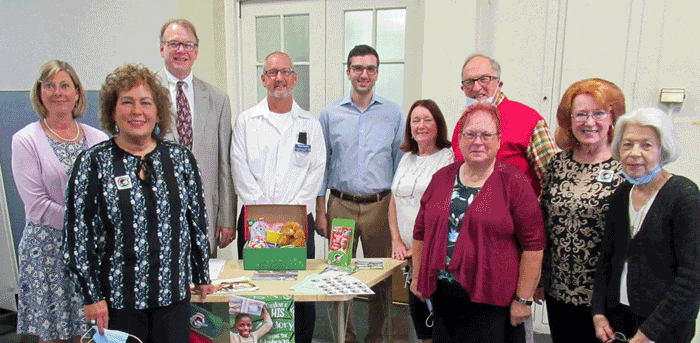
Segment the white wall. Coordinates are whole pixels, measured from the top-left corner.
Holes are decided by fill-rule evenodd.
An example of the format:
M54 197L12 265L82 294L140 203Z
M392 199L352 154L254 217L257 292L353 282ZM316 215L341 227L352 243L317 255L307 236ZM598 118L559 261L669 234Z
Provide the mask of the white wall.
M440 107L445 117L449 129L450 137L453 129L465 105L464 93L460 90L461 74L461 69L467 55L475 50L475 28L477 0L469 0L450 1L444 0L424 0L423 46L422 71L420 78L413 81L422 83L422 93L418 98L434 100ZM412 39L408 35L407 41Z
M0 90L27 90L38 75L38 70L43 63L52 59L59 59L67 61L72 64L87 89L99 89L106 75L117 67L127 62L140 62L151 68L162 68L162 59L158 52L158 36L160 27L167 19L175 16L178 11L169 0L135 2L123 0L111 1L46 1L32 0L18 1L0 1L0 46L4 51L4 56L0 61L0 70L3 70L3 76L0 80Z
M73 65L87 90L98 90L105 77L117 67L126 63L141 63L154 70L162 70L163 64L158 48L160 26L169 19L183 17L191 20L197 29L201 43L199 57L193 70L199 77L226 90L226 42L223 23L224 5L222 0L198 1L147 0L143 1L118 0L108 1L72 1L10 0L0 2L0 47L4 52L0 65L3 75L0 79L0 90L27 90L36 78L41 64L52 59L66 60Z

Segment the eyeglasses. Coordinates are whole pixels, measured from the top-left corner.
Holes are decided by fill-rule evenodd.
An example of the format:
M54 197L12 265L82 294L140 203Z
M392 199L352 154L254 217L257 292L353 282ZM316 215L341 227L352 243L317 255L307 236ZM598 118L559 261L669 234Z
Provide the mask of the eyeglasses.
M595 110L597 111L587 112L582 112L576 113L571 115L574 121L578 122L579 123L583 123L587 121L589 116L593 118L595 122L596 121L600 121L606 118L606 116L610 114L610 112L609 111L599 110Z
M262 73L271 78L276 77L281 72L282 76L287 77L291 75L294 71L294 69L292 68L284 68L282 69L273 69L262 71L264 72Z
M473 142L478 138L480 138L482 142L487 144L492 142L493 141L495 137L499 135L498 133L479 132L475 132L469 131L470 132L465 132L461 133L462 137L469 143Z
M407 177L409 173L409 170L405 170L405 171L398 180L397 183L396 191L394 194L395 197L400 198L404 198L413 197L416 187L418 181L419 180L415 177L412 180L411 177ZM410 176L417 176L413 172ZM410 186L410 193L407 191Z
M374 75L376 74L378 70L378 66L371 65L367 66L357 65L351 65L349 69L355 74L360 75L366 70L368 75Z
M41 87L42 91L49 92L55 92L59 90L59 89L64 92L68 92L73 90L75 89L74 85L68 82L64 81L58 84L52 82L46 81L42 81L41 83Z
M623 333L619 332L615 332L615 340L617 341L624 342L628 342L630 341Z
M185 51L192 51L198 47L198 43L189 42L169 41L165 42L162 42L162 44L166 45L169 49L173 50L177 50L181 46L183 47Z
M500 77L488 75L484 75L477 78L468 78L461 81L462 86L468 88L473 88L473 87L477 81L478 81L481 86L484 87L488 85L492 80L497 79Z

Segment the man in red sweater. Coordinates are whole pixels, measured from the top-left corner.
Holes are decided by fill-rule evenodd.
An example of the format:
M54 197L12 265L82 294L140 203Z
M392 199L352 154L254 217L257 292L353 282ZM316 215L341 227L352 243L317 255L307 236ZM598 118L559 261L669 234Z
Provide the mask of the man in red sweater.
M467 98L467 105L480 101L487 101L497 106L501 114L501 144L497 155L498 159L512 164L525 173L530 180L535 192L539 196L541 189L540 184L550 158L558 151L550 133L546 122L538 112L528 106L508 99L501 90L503 83L500 78L501 68L497 61L487 56L479 54L472 54L466 60L462 69L461 88ZM453 135L452 144L456 160L463 160L458 144L458 137L462 125L458 122Z

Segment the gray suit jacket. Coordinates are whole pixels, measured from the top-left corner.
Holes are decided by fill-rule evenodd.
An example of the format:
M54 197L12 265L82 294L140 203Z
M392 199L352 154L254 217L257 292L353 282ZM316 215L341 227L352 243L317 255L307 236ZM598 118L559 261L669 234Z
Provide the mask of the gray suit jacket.
M216 244L214 234L216 226L235 228L236 208L236 197L234 189L230 156L230 148L232 131L231 122L231 110L229 96L221 90L193 76L194 101L193 128L193 144L192 151L196 158L202 175L208 219L208 235L211 251L216 252ZM164 138L178 142L177 131L174 126L172 131Z

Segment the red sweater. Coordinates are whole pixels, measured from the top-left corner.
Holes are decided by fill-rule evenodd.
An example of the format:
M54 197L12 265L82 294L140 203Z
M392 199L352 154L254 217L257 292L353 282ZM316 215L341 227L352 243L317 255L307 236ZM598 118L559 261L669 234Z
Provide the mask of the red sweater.
M500 130L502 135L500 147L497 155L497 159L504 161L513 165L526 174L536 194L539 194L541 189L539 181L531 164L527 158L526 151L530 143L533 132L536 125L539 120L543 119L539 113L533 109L523 104L504 98L498 106L498 109L501 114L501 126ZM459 148L458 136L461 132L462 124L458 121L453 134L452 145L455 156L455 161L462 161L463 157Z
M452 257L449 270L470 295L473 302L499 306L509 306L516 291L521 251L542 251L546 245L541 209L528 179L512 165L496 160L493 172L466 211ZM424 242L417 287L423 295L429 297L436 288L438 271L446 268L446 247L453 185L460 166L464 162L456 162L435 173L421 200L421 204L414 228L414 239Z

